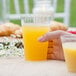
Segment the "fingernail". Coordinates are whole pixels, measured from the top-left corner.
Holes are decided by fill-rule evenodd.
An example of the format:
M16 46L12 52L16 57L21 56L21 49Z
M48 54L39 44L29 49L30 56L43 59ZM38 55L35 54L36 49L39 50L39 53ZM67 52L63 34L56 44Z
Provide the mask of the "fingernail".
M37 39L41 42L44 42L45 40L46 39L42 36L39 38Z

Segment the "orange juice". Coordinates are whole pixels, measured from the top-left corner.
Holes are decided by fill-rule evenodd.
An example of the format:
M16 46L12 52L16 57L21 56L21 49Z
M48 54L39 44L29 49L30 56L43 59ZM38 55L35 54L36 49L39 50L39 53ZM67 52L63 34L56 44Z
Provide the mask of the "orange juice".
M76 42L66 42L68 43L63 43L63 47L65 58L68 68L69 71L72 72L76 72Z
M47 58L48 44L48 42L42 42L42 43L38 41L38 38L46 33L47 33L49 28L45 26L22 26L23 34L24 47L25 51L24 49L25 59L28 60L35 61L42 60L46 60Z

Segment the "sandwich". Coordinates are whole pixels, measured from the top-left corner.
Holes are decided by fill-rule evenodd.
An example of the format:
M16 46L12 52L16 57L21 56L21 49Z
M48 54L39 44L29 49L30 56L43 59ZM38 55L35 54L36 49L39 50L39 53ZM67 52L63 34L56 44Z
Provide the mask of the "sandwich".
M24 48L22 40L22 31L20 26L16 24L10 23L4 23L6 24L1 24L0 27L0 57L13 56L23 56L23 52L24 54L23 50Z

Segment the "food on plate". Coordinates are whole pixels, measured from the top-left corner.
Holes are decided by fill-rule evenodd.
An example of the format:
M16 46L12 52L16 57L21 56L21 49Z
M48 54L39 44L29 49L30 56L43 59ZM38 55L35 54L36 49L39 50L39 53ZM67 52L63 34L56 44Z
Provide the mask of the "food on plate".
M11 32L8 27L4 25L0 25L0 36L9 36Z
M8 23L2 24L6 26L7 26L12 33L15 33L13 32L20 29L20 26L16 24L12 23L8 22L10 23Z
M11 23L3 23L5 24L1 24L0 27L0 57L7 56L23 56L23 52L24 54L23 50L24 48L22 40L22 34L21 27L19 25Z
M19 30L17 31L21 30L21 27L19 25L11 23L3 23L5 24L1 24L0 27L0 36L10 36L11 34L15 34L16 31Z
M7 23L0 25L0 57L2 54L3 56L5 52L7 56L11 54L10 53L13 55L17 55L18 53L18 56L23 56L23 48L24 50L22 39L22 30L20 26L16 24L10 23ZM50 40L49 43L48 48L47 59L53 59L60 60L64 60L64 58L62 46L60 38L58 38L56 39ZM57 30L60 30L67 31L68 28L62 23L54 21L53 21L50 26L50 32ZM12 49L11 51L9 50ZM5 51L6 50L8 51Z
M3 36L5 37L0 37L0 57L14 56L23 56L23 48L24 50L22 39L18 38L11 37L7 37Z
M55 21L52 21L50 26L50 30L53 31L60 30L67 31L68 28L67 27L65 24Z
M18 29L20 30L16 30L13 34L17 36L18 37L22 37L22 29Z

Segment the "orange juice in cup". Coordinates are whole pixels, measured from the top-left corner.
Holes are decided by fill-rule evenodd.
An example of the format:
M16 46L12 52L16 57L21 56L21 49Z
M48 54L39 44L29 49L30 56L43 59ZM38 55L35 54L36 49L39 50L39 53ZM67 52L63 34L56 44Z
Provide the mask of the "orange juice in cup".
M74 35L70 36L65 35L61 37L62 41L62 45L63 47L65 59L68 69L69 72L75 72L76 74L76 36L72 36Z
M38 41L38 38L43 35L49 31L49 29L48 25L44 24L43 25L40 21L41 24L37 23L30 23L30 24L23 22L25 23L21 23L23 24L22 28L23 32L23 36L24 48L24 56L26 60L35 61L47 60L47 56L48 46L48 42L44 42L42 43Z

